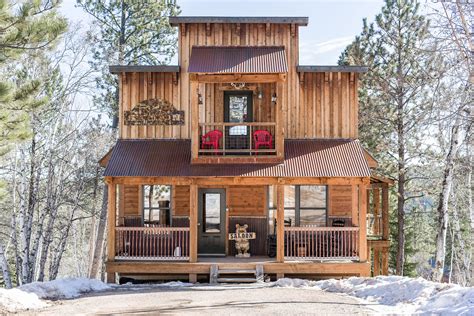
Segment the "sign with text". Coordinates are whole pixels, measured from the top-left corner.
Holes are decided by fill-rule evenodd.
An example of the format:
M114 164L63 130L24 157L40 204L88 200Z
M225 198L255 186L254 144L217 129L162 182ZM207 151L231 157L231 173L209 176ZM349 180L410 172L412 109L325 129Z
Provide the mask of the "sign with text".
M243 233L230 233L229 236L229 240L246 239L256 239L256 233L254 232L247 232Z

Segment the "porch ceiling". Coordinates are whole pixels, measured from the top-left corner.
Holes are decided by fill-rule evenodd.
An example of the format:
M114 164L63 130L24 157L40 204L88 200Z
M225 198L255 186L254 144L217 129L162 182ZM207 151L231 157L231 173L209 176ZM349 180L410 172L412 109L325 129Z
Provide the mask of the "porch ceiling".
M261 73L270 74L288 73L288 68L284 46L267 46L263 47L249 46L193 46L189 63L188 72L193 73L218 74L250 74L248 73L257 74Z
M262 163L254 164L191 164L191 142L187 140L118 140L113 150L105 171L104 176L115 177L268 177L354 177L370 177L370 170L364 155L363 149L357 140L343 139L313 139L311 140L285 140L285 158L282 164L266 164Z

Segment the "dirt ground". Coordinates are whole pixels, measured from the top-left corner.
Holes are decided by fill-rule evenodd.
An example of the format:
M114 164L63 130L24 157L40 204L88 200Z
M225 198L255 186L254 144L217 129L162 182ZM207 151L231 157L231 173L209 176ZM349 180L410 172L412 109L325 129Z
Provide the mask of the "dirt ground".
M202 286L167 288L159 288L133 287L126 289L121 288L85 296L75 299L52 302L52 306L45 309L27 313L31 315L169 315L237 315L241 316L256 315L336 315L371 314L370 309L353 298L339 294L325 292L313 289L265 287L256 285L246 286Z

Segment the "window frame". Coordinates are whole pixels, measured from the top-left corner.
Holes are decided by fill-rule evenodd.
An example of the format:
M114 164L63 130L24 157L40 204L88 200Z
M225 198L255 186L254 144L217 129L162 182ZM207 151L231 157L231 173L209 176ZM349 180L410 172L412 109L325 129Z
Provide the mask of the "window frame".
M147 212L155 210L169 210L170 222L169 226L172 227L173 221L173 212L172 199L173 201L172 194L173 186L171 185L159 184L143 184L145 185L141 185L141 201L142 205L141 210L141 218L142 226L146 225L145 224L145 212ZM146 207L145 204L145 188L146 186L150 187L151 186L168 186L169 188L169 194L170 198L169 203L169 207L149 207L151 206ZM148 218L148 221L150 221L150 218ZM159 225L163 225L160 222Z
M309 185L306 184L302 185L291 185L295 187L295 202L294 207L284 207L284 210L295 210L295 222L294 227L301 227L301 210L325 210L325 226L322 227L328 227L329 214L328 213L328 185ZM308 206L302 207L301 204L301 186L320 186L325 187L325 207L306 207ZM267 214L269 215L271 211L276 211L276 205L270 208L270 203L269 192L272 186L270 184L267 188Z

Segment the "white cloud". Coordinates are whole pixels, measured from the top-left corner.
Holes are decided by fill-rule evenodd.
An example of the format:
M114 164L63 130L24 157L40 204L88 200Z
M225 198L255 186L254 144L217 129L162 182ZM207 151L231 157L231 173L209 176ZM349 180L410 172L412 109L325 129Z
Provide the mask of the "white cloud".
M332 56L337 55L337 51L342 52L344 48L354 40L354 36L346 36L328 40L323 42L301 41L300 44L300 52L301 62L305 61L307 63L313 63L320 59L321 55L331 53Z

